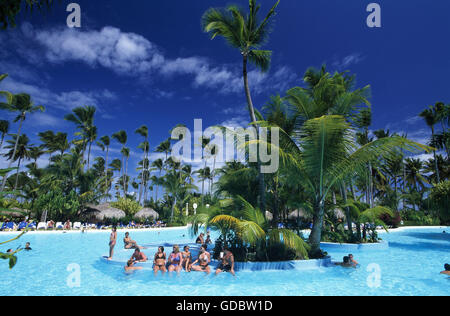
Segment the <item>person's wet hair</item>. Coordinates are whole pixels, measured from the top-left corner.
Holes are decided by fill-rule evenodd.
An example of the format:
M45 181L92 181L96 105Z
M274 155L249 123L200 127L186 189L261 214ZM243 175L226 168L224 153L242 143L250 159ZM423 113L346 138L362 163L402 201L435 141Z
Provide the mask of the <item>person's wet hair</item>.
M129 234L129 232L127 232L126 231L125 236L128 236Z
M207 248L207 245L204 244L200 247L203 248L206 252Z
M349 263L350 259L348 256L344 256L343 258L343 262L345 263Z
M140 252L140 249L139 248L135 248L135 252Z
M450 271L450 264L445 264L444 267L446 271Z
M164 252L164 248L165 247L161 246L157 249L159 249L163 252Z
M127 263L128 268L129 267L133 264L133 260L128 260Z
M185 245L183 249L186 251L186 250L190 247L186 245L186 247Z

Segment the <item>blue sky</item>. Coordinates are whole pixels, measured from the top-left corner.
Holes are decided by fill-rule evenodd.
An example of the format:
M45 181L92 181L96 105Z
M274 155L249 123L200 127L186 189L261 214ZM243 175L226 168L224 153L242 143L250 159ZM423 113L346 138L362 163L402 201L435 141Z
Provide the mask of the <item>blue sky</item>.
M241 79L241 56L221 39L211 40L200 28L200 17L209 6L221 7L234 2L246 8L248 0L223 1L185 0L162 1L80 0L82 12L82 28L75 30L67 28L65 7L68 1L57 4L44 16L37 14L20 16L17 29L0 32L0 73L9 73L10 77L1 83L0 90L30 93L37 104L46 105L46 113L29 116L23 131L35 141L37 132L49 129L73 133L75 127L61 119L74 107L84 105L96 105L98 110L95 122L99 129L99 135L109 135L124 128L129 134L129 146L134 152L130 166L141 156L137 146L141 140L133 131L142 124L148 124L150 131L150 143L153 148L169 136L168 130L179 123L192 127L194 118L202 118L205 126L218 124L243 125L248 121ZM373 122L372 130L387 128L394 132L406 132L415 140L425 141L429 133L427 127L416 115L425 107L438 101L449 102L450 92L447 78L450 68L450 49L448 16L450 12L450 2L443 0L377 1L382 7L382 28L372 30L366 26L366 5L373 1L357 0L317 0L311 1L281 0L267 48L273 50L273 61L271 71L264 75L251 68L250 79L255 105L260 109L272 94L283 94L289 88L301 84L302 73L310 66L328 65L329 70L349 70L357 75L357 82L360 87L370 84L372 88ZM263 0L262 12L266 12L275 1ZM0 117L11 118L3 111ZM114 144L117 154L120 145Z

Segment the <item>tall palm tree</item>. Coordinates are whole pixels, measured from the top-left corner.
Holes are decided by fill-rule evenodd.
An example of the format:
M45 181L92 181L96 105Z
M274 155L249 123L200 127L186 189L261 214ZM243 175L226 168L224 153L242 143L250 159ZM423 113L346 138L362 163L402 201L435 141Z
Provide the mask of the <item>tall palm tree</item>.
M46 152L41 148L43 147L38 146L36 147L31 147L29 150L29 152L30 160L31 158L34 162L36 169L37 167L37 160Z
M142 126L138 128L135 132L135 133L140 135L145 138L143 144L142 142L143 148L143 159L144 163L143 167L143 171L141 174L141 183L139 191L139 198L138 202L141 203L142 193L143 189L143 185L145 187L144 179L145 173L146 169L147 170L148 166L145 165L145 163L148 159L149 146L148 137L149 131L148 133L148 128L146 125L142 125Z
M0 120L0 131L1 135L0 146L0 152L2 148L5 135L8 134L9 130L9 125L10 125L9 121L5 120Z
M97 144L104 152L106 149L105 164L105 168L104 172L105 178L105 190L108 190L109 186L108 179L108 159L110 143L110 137L106 135L101 137L99 142L97 142Z
M16 156L17 147L20 137L21 133L22 125L28 114L31 114L38 111L42 112L46 109L42 106L35 106L32 101L30 95L24 93L20 94L14 95L8 92L2 91L0 94L6 97L7 102L0 102L0 109L18 113L17 116L13 122L19 122L19 126L16 139L16 142L12 156L12 158ZM3 192L6 184L6 178L5 176L0 192ZM11 159L9 164L8 169L11 168L12 161Z
M82 159L84 164L84 155L89 135L89 129L93 126L95 113L96 113L96 108L92 106L85 106L83 107L78 107L72 110L73 113L66 115L64 119L71 122L75 124L80 131L79 134L82 138L80 143L82 151Z
M129 177L128 174L128 164L130 156L130 148L127 147L123 147L121 151L122 154L125 159L125 163L124 174L125 174L124 179L124 185L125 197L128 192Z
M17 188L18 181L19 175L19 171L21 166L21 162L25 159L29 159L31 158L30 154L30 150L33 146L29 144L29 139L26 134L23 134L18 137L14 135L12 140L8 140L7 143L10 144L4 147L9 150L4 156L8 158L12 162L18 161L16 174L16 178L14 188L14 192Z
M126 145L127 141L127 135L126 131L122 130L112 135L112 139L116 140L118 142L122 145L121 154L122 152L122 159L121 164L122 168L122 180L124 187L124 197L126 197L125 182L125 170L124 155L123 151Z
M424 119L426 123L430 128L432 132L432 139L436 138L435 137L435 131L434 127L438 122L438 114L436 108L436 106L430 106L430 107L426 109L419 114L420 117L424 118ZM434 159L435 163L435 168L437 180L437 183L441 182L440 181L440 177L437 163L436 154L436 150L433 150Z
M280 1L277 1L268 13L262 22L258 24L258 12L261 6L256 4L256 0L249 0L249 11L248 15L232 4L225 9L211 8L205 12L202 18L202 23L204 31L210 33L212 39L218 36L222 37L233 47L239 50L242 57L243 66L242 70L244 87L251 122L255 124L255 128L258 130L256 115L251 95L248 77L248 62L254 64L257 68L263 72L268 72L270 65L272 52L267 50L259 50L268 41L269 27L269 23ZM264 175L259 170L259 182L260 204L261 210L265 213L265 194ZM258 168L260 163L258 158Z
M88 152L88 158L87 163L88 161L87 169L91 168L90 167L90 160L91 148L92 144L97 138L97 127L95 126L90 126L86 132L86 140L89 145Z
M159 170L159 177L161 178L162 171L164 167L164 161L163 163L162 159L156 159L152 164L151 166L157 170ZM155 194L155 201L157 201L158 191L159 186L157 182L158 181L153 181L155 180L152 176L152 181L156 187Z

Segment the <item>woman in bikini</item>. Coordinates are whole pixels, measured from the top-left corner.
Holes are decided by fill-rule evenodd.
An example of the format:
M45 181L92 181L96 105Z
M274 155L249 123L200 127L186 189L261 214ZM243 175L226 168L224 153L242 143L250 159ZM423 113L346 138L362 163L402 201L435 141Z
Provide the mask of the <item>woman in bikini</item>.
M156 276L158 272L158 271L162 271L162 273L165 273L167 271L165 266L166 264L166 255L164 251L164 247L160 246L158 249L158 251L155 255L154 260L154 272Z
M204 272L208 274L210 273L210 269L209 264L211 260L210 254L207 251L207 247L206 245L202 245L200 249L200 253L198 258L192 265L192 270L196 271L200 271ZM196 263L200 263L197 266Z
M182 252L183 260L183 266L186 271L189 272L191 271L192 261L192 255L189 249L189 246L184 246L184 251Z
M174 245L173 247L173 251L169 257L168 261L169 263L169 267L168 271L170 272L175 271L180 272L182 268L183 258L181 252L179 251L179 247L178 245Z
M108 260L112 260L113 255L114 251L114 248L116 244L117 236L116 228L114 226L110 235L110 239L109 246L110 248Z

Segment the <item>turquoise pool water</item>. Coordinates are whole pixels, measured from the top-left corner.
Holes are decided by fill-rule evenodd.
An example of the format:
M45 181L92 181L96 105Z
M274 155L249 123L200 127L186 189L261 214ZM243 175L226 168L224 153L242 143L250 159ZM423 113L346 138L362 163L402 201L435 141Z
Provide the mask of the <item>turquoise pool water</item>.
M216 296L227 295L389 295L450 295L450 279L440 274L444 264L450 262L450 228L430 229L428 228L398 231L382 235L383 239L390 242L389 250L353 252L355 258L360 264L359 269L345 269L340 267L322 268L311 270L260 271L256 272L244 271L238 272L236 277L226 274L217 276L194 272L168 275L155 277L149 267L129 275L125 274L122 266L106 263L100 259L108 250L109 232L29 234L10 244L1 246L2 251L24 245L27 241L31 242L32 252L20 252L18 262L14 270L9 270L6 261L0 261L0 295L179 295L183 296L212 295ZM186 228L177 230L141 232L130 231L132 239L151 247L144 251L151 259L154 254L155 246L169 241L183 245L193 241ZM122 250L122 239L125 231L118 231L117 260L125 260L131 255L131 251ZM80 287L71 287L74 280L67 269L69 264L77 264L80 269ZM341 260L346 253L330 249L329 253L335 261ZM0 241L4 240L16 234L0 234ZM166 247L168 255L171 248ZM443 229L449 233L443 234Z

